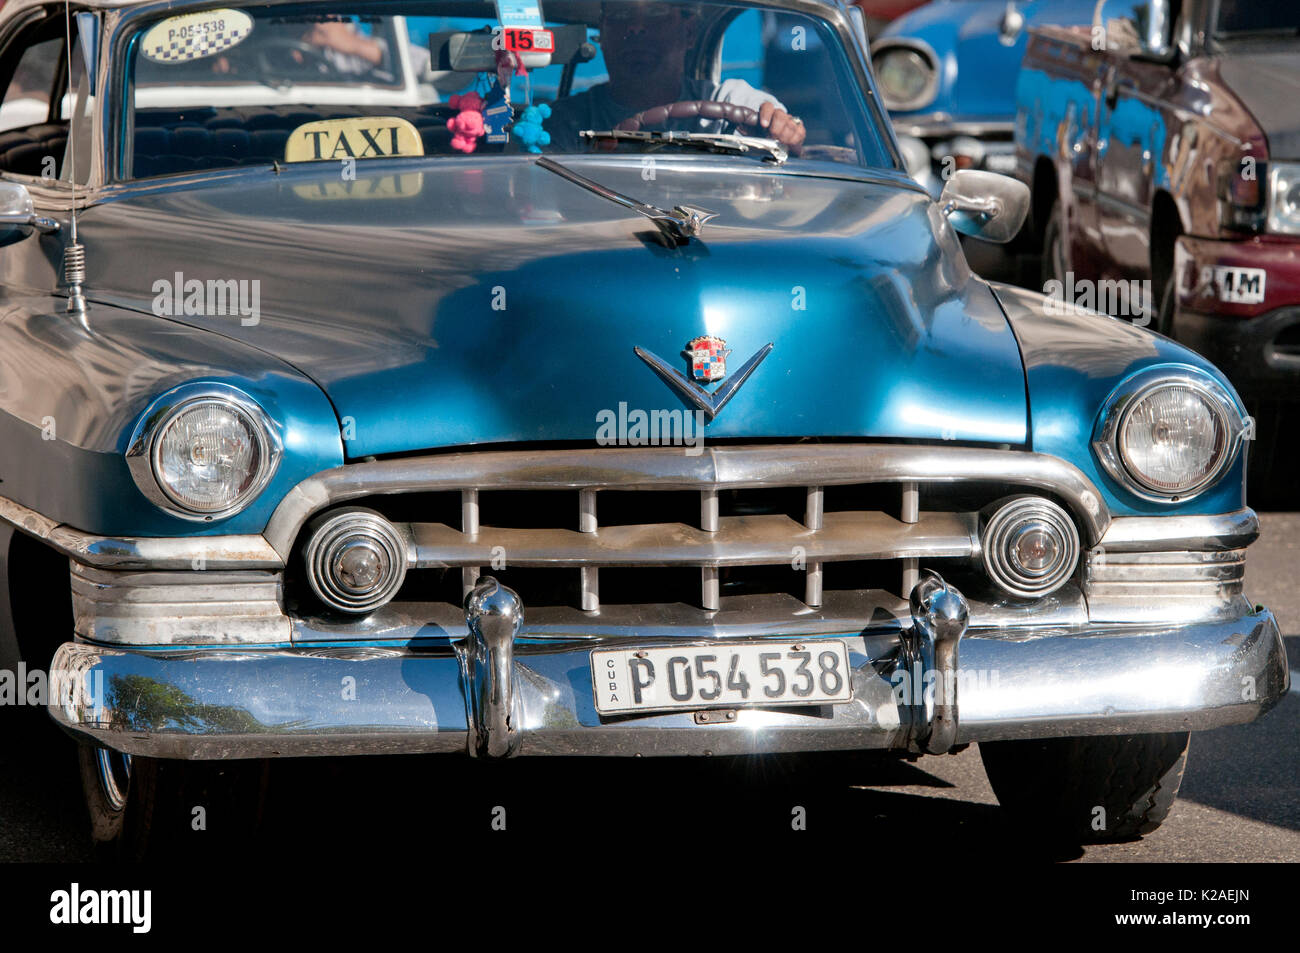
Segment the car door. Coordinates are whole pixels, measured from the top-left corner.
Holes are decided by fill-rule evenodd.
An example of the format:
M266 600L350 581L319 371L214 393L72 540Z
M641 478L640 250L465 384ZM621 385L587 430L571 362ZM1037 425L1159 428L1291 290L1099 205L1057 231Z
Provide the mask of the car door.
M1149 0L1106 0L1101 9L1107 63L1100 101L1096 156L1096 214L1099 237L1099 277L1106 279L1150 279L1150 255L1151 211L1166 144L1167 126L1165 105L1173 73L1167 53L1173 26L1167 22L1169 5Z

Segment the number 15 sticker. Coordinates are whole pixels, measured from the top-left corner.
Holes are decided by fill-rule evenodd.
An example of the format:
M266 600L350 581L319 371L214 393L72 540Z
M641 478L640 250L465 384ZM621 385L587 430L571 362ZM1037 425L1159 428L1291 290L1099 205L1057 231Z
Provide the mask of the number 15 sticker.
M553 53L555 48L553 32L549 30L528 28L504 28L504 45L506 50L513 52L524 52Z

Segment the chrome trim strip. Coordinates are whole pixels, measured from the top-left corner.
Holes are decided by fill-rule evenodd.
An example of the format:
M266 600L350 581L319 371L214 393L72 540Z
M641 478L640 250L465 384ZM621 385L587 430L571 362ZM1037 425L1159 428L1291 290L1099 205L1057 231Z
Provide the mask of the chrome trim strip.
M285 562L262 535L227 535L167 538L163 537L112 537L86 533L46 518L30 509L4 497L0 497L0 519L47 543L77 562L105 569L214 570L252 569L282 569Z
M264 645L287 642L294 626L282 608L282 580L279 572L255 571L121 572L98 569L71 562L71 592L75 633L92 641L129 645Z
M896 133L923 139L952 137L962 135L978 139L993 138L1010 140L1014 135L1014 122L996 121L957 121L948 113L936 113L927 116L894 118L893 125Z
M680 603L602 604L597 613L555 606L528 607L527 620L518 635L521 640L568 643L639 637L681 642L742 638L837 636L898 631L909 623L908 602L898 594L877 589L825 591L822 606L811 608L790 593L769 593L721 597L715 611ZM401 602L389 604L363 620L318 616L293 617L293 643L303 646L323 643L388 641L406 644L414 640L455 641L467 636L463 609L448 602ZM971 628L999 631L1087 626L1088 609L1080 589L1071 583L1052 595L1032 602L990 602L970 599Z
M138 570L190 570L283 569L284 561L262 536L248 535L166 538L109 537L86 533L59 523L0 495L0 519L44 541L77 562L103 569ZM1097 546L1108 552L1220 551L1244 548L1259 538L1259 519L1253 510L1245 508L1232 513L1207 516L1116 517L1109 520ZM330 471L332 478L327 485L353 496L365 495L348 486L338 471ZM330 497L320 491L313 502L316 507L328 505ZM287 514L283 506L276 516L283 520ZM295 492L302 494L301 503L306 495L301 485Z
M1228 514L1201 516L1118 517L1113 520L1097 547L1108 552L1220 551L1245 548L1257 540L1261 529L1254 509L1244 508Z
M51 663L51 716L72 734L132 755L196 759L466 751L468 741L463 664L452 654L414 654L393 650L205 651L166 657L67 642ZM1252 721L1278 702L1290 685L1281 635L1271 613L1263 610L1233 620L1176 627L1095 626L1073 630L1041 630L1009 637L971 630L961 641L960 714L956 742L1196 730ZM696 726L691 711L602 720L593 708L588 647L516 646L512 666L518 693L518 751L524 755L690 755L905 747L912 727L910 706L899 706L893 683L902 656L900 634L846 638L854 671L852 702L807 711L742 709L734 721ZM345 674L367 685L353 700L343 700L337 688ZM149 706L155 696L172 701L166 711ZM1249 699L1240 690L1249 678L1257 689ZM156 685L159 693L139 692L140 684Z
M687 456L678 449L644 448L613 448L537 451L482 451L347 464L310 477L286 494L269 521L264 535L280 555L287 556L302 525L315 511L333 504L370 495L439 490L541 489L698 490L807 485L812 473L820 486L862 483L953 483L982 480L1040 489L1059 494L1082 523L1090 546L1101 538L1112 519L1098 491L1080 470L1060 458L1032 452L958 447L877 444L833 445L706 447L699 456Z

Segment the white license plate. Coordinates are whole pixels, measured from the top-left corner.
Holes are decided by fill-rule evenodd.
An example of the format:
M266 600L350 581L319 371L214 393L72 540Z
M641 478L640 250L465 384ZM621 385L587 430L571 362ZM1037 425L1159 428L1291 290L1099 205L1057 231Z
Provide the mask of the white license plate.
M1016 171L1017 165L1017 160L1014 153L994 153L986 155L984 163L987 171L1010 175Z
M592 651L591 658L595 707L600 714L711 708L806 705L849 701L852 693L847 647L843 641L808 641L734 644L698 645L661 648Z

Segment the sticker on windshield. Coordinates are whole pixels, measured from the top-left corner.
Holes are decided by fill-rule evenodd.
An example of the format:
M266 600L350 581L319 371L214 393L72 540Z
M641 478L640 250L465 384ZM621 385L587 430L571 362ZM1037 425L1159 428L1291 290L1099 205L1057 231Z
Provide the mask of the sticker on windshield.
M380 158L399 156L424 156L424 148L419 132L409 121L398 117L364 116L352 118L311 121L297 127L290 133L285 150L285 162Z
M147 59L161 63L180 63L218 54L237 45L249 36L253 27L252 17L240 10L220 9L171 17L150 28L142 39L140 50Z

